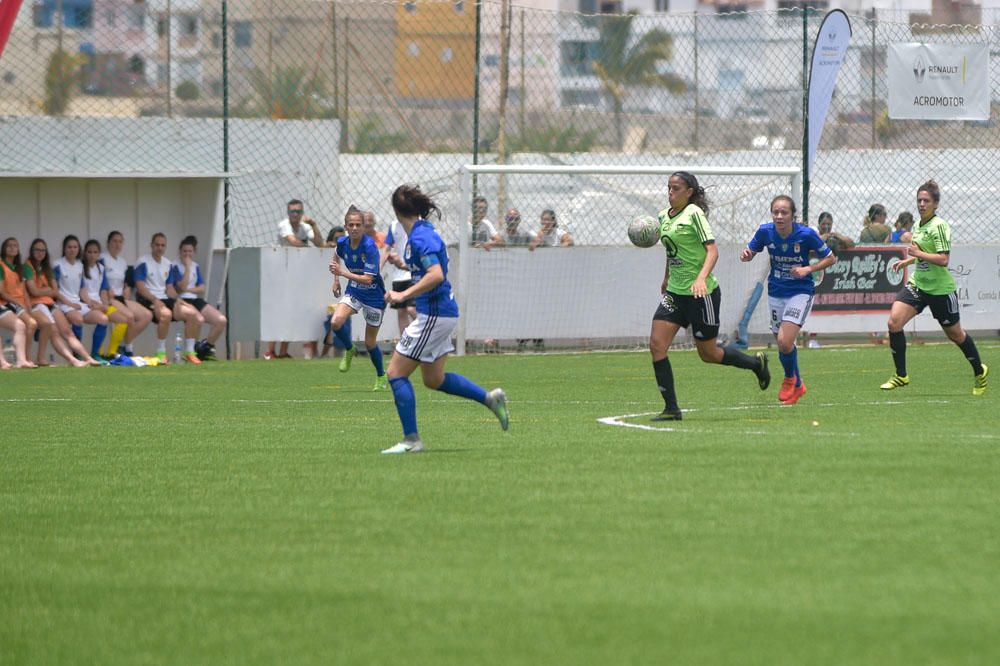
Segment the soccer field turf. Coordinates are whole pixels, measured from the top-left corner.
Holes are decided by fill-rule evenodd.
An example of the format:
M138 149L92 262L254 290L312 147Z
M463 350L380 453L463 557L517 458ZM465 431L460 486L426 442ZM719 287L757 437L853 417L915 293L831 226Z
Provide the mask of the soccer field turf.
M378 451L401 438L391 393L372 393L372 366L360 357L346 376L330 361L233 362L199 367L68 369L0 372L4 433L0 471L0 663L593 664L649 663L808 664L1000 664L1000 416L1000 374L984 397L971 397L972 374L959 349L948 344L910 346L910 387L887 393L877 388L893 372L888 348L872 346L800 351L808 394L794 407L777 406L781 367L771 350L772 388L762 394L751 372L702 364L693 352L672 353L684 421L657 425L647 419L662 408L647 353L455 357L448 366L487 387L504 386L510 399L511 431L503 434L491 412L479 405L417 386L418 414L427 454L383 457ZM1000 370L1000 345L980 340L984 360Z

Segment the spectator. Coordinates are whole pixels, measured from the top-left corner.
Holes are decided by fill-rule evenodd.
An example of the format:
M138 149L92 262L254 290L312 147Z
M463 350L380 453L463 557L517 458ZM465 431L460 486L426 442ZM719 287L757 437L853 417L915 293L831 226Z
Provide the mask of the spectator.
M533 251L540 246L554 247L559 246L565 247L572 246L574 242L570 234L567 231L558 229L558 223L555 212L551 209L547 209L542 211L540 219L541 227L530 242L528 246L529 251Z
M28 359L30 342L39 325L30 312L29 302L22 275L21 257L17 240L13 238L4 239L0 253L0 314L0 318L8 319L1 325L14 333L14 344L18 367L37 367ZM16 318L16 322L9 320L11 314ZM2 356L2 347L0 347L0 356Z
M185 359L190 361L190 355L195 355L198 360L216 360L215 344L227 326L227 318L216 308L205 301L207 287L198 264L194 259L198 240L193 236L187 236L181 242L179 248L179 259L171 267L171 283L179 298L199 312L203 322L211 326L207 337L196 341L201 322L189 317L190 331L194 334L185 341Z
M470 243L475 247L482 247L487 250L494 245L500 242L501 238L493 224L487 218L488 204L484 196L476 196L473 201L472 212L469 228L469 233ZM489 242L489 245L484 245Z
M107 279L112 299L111 303L117 309L127 309L132 315L132 321L128 324L123 338L124 346L122 353L129 357L134 353L133 342L152 321L151 312L134 301L134 290L132 276L132 269L125 258L121 255L124 243L123 234L118 231L113 231L108 234L106 247L100 259L105 268L105 275ZM107 353L112 356L120 350L115 342L121 331L113 331Z
M347 234L346 231L342 225L333 226L326 237L326 242L325 246L328 247L335 248L337 239Z
M157 347L155 355L161 365L167 363L166 341L175 308L176 296L168 296L167 287L172 262L164 256L167 245L166 235L157 231L151 238L150 253L139 258L134 269L134 278L138 303L152 312L153 318L157 323Z
M377 247L381 250L386 244L386 234L377 231L376 226L376 218L374 212L369 210L363 212L364 233L375 241Z
M818 232L821 238L835 254L839 254L843 250L850 249L855 246L855 242L847 236L832 231L833 219L832 214L828 212L821 212L818 218Z
M413 286L412 276L404 259L408 238L407 233L397 218L390 225L386 241L387 250L381 257L381 267L389 266L387 277L392 291L402 292ZM397 312L398 329L401 334L416 317L415 299L408 299L404 301L389 306Z
M302 201L297 199L291 199L287 205L287 217L278 223L278 243L283 246L300 247L306 247L311 243L317 247L325 247L325 243L315 220L304 214L304 205ZM280 341L277 353L275 349L277 341L270 341L263 357L267 360L278 358L292 358L288 351L288 341ZM315 342L306 342L307 357L315 354Z
M506 212L504 229L501 235L500 242L495 244L500 246L517 247L524 247L528 246L533 238L533 234L519 230L519 226L522 220L519 211L515 208L511 208Z
M907 211L904 211L899 214L895 223L895 229L892 233L891 240L892 243L910 243L912 238L912 229L914 222L912 214Z
M891 229L886 225L887 213L886 208L881 204L876 203L871 206L863 222L863 228L858 239L860 243L883 243L887 241L891 234Z
M53 348L71 364L77 367L84 365L101 365L91 357L77 337L73 334L70 324L63 313L55 304L59 293L50 261L46 243L43 239L38 238L31 242L29 257L22 268L26 287L32 303L32 313L38 323L42 317L55 324L50 330ZM48 341L45 336L45 329L40 325L40 335L36 358L42 362L45 357L45 349ZM83 360L79 362L73 352Z

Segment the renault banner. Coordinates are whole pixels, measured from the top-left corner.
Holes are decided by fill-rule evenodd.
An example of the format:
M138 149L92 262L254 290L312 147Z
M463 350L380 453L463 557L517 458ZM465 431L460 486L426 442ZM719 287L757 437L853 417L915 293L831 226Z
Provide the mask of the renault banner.
M842 10L833 10L826 15L820 27L812 56L808 92L808 149L807 172L811 176L813 165L840 68L844 59L851 36L851 26L847 16Z
M960 45L902 43L890 45L888 56L888 112L891 119L904 119L989 120L990 114L989 50L987 45Z

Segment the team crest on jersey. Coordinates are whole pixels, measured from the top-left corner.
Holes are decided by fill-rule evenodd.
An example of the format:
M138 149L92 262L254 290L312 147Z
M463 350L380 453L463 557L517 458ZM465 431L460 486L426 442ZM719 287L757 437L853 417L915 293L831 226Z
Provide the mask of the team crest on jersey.
M795 254L799 254L801 252L801 248L799 243L795 243L793 246L793 250Z
M787 243L783 243L781 246L782 253L783 252L787 252L788 248L788 244Z

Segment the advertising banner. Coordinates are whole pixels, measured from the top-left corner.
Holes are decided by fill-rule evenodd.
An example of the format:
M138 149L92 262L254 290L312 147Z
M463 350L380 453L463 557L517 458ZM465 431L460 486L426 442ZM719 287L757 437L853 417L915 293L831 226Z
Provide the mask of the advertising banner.
M989 50L987 44L963 45L900 43L889 46L887 71L889 96L888 103L889 117L895 119L990 120Z
M819 31L812 55L808 92L808 140L807 173L812 175L812 169L840 68L843 62L851 36L850 20L842 10L833 10L826 15Z
M890 268L897 262L906 258L906 246L858 246L838 253L838 263L814 275L816 286L816 295L813 307L813 314L839 314L851 312L888 312L907 276L907 271Z

